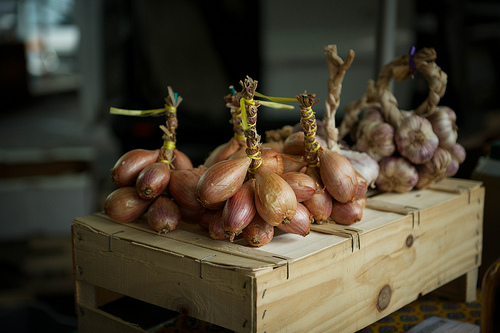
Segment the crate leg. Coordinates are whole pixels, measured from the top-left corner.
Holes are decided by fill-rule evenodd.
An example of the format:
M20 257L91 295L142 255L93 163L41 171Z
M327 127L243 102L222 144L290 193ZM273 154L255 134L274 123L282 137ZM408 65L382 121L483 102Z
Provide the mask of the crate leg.
M470 271L456 279L441 287L432 292L433 294L450 299L450 300L462 302L472 302L477 300L477 294L478 270L477 268Z

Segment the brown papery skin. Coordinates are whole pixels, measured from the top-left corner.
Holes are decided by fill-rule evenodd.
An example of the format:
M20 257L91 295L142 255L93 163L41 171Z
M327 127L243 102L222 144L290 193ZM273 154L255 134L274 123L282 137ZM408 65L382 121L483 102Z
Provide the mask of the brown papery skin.
M292 219L296 212L297 206L297 200L294 191L286 181L279 174L264 171L259 168L255 174L255 202L257 211L262 218L270 224L274 226L287 223Z
M262 147L261 151L262 165L259 167L266 168L278 174L282 174L284 170L284 166L282 156L275 149Z
M159 196L167 188L170 178L170 167L167 163L161 162L157 162L150 165L143 169L137 178L136 188L140 196L145 199L153 199Z
M250 222L254 217L256 213L255 200L254 202L255 192L255 180L247 180L232 197L227 200L223 209L222 218L222 227L229 236L229 240L232 242L235 236L240 234L242 231Z
M296 213L293 218L289 223L285 224L281 224L277 226L279 229L288 233L292 233L306 237L310 232L310 226L313 221L313 219L308 209L302 204L298 202Z
M356 173L357 175L357 181L358 185L356 194L355 199L355 200L358 199L365 197L368 189L368 184L367 180L358 173Z
M347 158L336 152L327 149L319 148L318 155L320 161L319 166L321 179L327 190L332 196L336 200L340 202L345 203L353 201L356 195L358 185L356 172Z
M282 158L284 167L283 173L294 172L298 172L300 171L307 166L307 164L304 159L302 155L294 155L282 154Z
M179 209L177 205L165 195L161 195L152 203L147 212L147 217L148 223L152 229L160 233L167 233L177 228L179 224L181 218L181 214Z
M203 165L208 168L216 163L227 159L240 148L240 144L236 138L232 137L229 141L220 145L213 150L209 155L205 161Z
M327 223L332 211L332 197L328 191L325 188L317 171L317 168L313 167L308 167L305 172L307 174L316 181L316 192L310 199L303 202L303 204L307 207L311 214L315 223L318 224L322 224Z
M199 203L206 208L210 208L227 200L240 188L244 181L247 174L248 168L251 162L250 158L246 156L242 158L231 160L223 160L213 165L204 172L198 183L196 191L196 196Z
M173 168L177 170L188 169L192 169L193 167L192 161L190 159L186 154L181 151L175 148L174 153L175 158L171 162L173 166Z
M300 172L289 172L281 175L282 178L285 179L292 188L296 196L298 202L302 202L310 199L316 192L316 188L317 184L314 179L310 176L304 173Z
M304 137L304 132L300 131L294 133L287 138L284 143L283 150L284 154L295 155L300 155L300 156L304 155L305 150Z
M104 211L107 216L115 222L126 223L131 222L143 215L145 213L152 202L153 201L144 199L139 196L135 187L131 186L126 187L120 187L109 194L106 199L104 205Z
M211 216L208 227L209 235L212 239L219 240L221 240L229 238L229 236L225 231L223 227L222 220L222 211L220 210L215 212L215 214Z
M198 171L198 169L190 169L180 170L174 169L170 171L170 179L168 188L170 195L174 198L175 202L181 206L191 210L200 210L204 208L199 203L196 198L195 192L201 175Z
M260 247L269 243L273 239L274 235L274 227L261 218L257 213L251 222L244 228L242 233L243 237L249 245L256 247Z
M341 203L334 200L332 204L333 207L331 215L331 219L338 224L346 225L350 225L356 222L361 221L363 214L362 201L355 201L347 203Z
M129 186L134 184L139 173L147 166L156 162L159 155L159 149L155 150L135 149L126 153L119 158L111 170L111 178L115 185L119 187Z

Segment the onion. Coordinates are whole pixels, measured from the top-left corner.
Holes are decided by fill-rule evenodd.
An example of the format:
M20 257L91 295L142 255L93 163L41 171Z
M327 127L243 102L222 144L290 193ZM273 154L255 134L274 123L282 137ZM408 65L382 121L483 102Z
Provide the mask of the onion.
M199 181L195 193L198 201L203 207L211 209L221 203L230 198L240 188L244 181L252 158L246 157L232 160L223 160L213 165L204 172Z
M326 149L319 148L318 155L320 162L319 167L321 179L327 190L332 196L335 199L340 202L344 203L352 201L356 196L358 184L357 180L357 176L355 171L348 159L336 152Z
M117 187L129 186L135 183L137 177L142 170L147 166L157 161L159 154L159 149L157 150L134 149L126 153L119 158L111 170L111 176L114 183Z
M148 166L142 170L137 178L136 187L138 193L142 198L147 199L153 199L157 197L165 190L168 185L170 178L170 168L168 163L161 162L157 162Z
M152 201L141 198L134 187L128 186L126 187L120 187L109 194L106 199L104 205L104 213L115 222L125 223L133 221L143 215L147 210Z
M300 203L297 203L296 213L290 222L286 224L282 224L276 225L279 229L288 233L292 233L306 237L310 232L310 226L313 221L312 217L309 211L306 206Z
M305 150L304 137L304 133L303 131L299 131L292 134L285 140L283 147L283 151L285 154L294 155L300 155L300 156L304 155Z
M243 184L233 196L226 201L222 214L223 228L228 235L231 242L233 241L235 236L240 234L242 231L250 222L256 214L256 209L254 200L255 194L255 180L249 180Z
M161 195L152 203L147 212L147 217L148 223L152 229L160 233L167 233L177 228L179 224L181 218L181 214L179 209L177 205L165 195Z
M208 226L209 236L213 239L217 240L221 240L229 238L229 236L225 231L223 227L222 218L222 210L217 210L214 214L210 216L210 220Z
M242 233L243 237L247 242L250 246L258 247L262 246L270 242L274 236L274 227L261 218L258 214L255 214L254 219L244 228Z

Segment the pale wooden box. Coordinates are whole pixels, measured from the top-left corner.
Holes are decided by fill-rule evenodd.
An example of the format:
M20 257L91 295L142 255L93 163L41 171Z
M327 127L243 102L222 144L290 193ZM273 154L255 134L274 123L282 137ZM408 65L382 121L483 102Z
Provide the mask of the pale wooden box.
M473 301L476 296L477 269L481 263L484 189L479 182L457 179L447 179L430 189L414 191L404 194L382 193L370 198L362 220L350 227L332 224L316 226L307 238L290 234L280 234L262 248L251 248L242 240L234 243L211 240L198 225L183 225L181 229L160 236L150 229L144 220L121 224L110 221L102 214L75 218L72 227L76 292L76 307L79 318L79 332L142 332L146 330L103 311L99 306L124 295L165 308L185 313L190 316L240 332L355 332L408 304L419 297L463 276L465 301Z

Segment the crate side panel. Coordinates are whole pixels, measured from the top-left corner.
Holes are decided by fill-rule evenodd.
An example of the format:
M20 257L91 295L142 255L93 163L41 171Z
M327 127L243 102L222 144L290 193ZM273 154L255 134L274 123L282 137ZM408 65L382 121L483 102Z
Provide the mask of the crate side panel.
M77 309L78 313L78 333L95 333L99 332L112 333L145 333L147 332L136 325L122 320L98 309L81 305L79 305Z
M113 239L112 251L109 250L109 237L78 224L73 231L79 234L74 249L76 279L92 285L100 287L172 310L182 312L193 317L235 330L240 330L245 322L246 331L251 330L252 314L252 292L253 278L238 272L213 265L208 258L202 262L149 247L141 246L119 238Z
M454 199L446 200L437 207L422 211L420 225L415 225L412 216L405 216L396 222L361 234L361 248L352 252L350 247L335 247L290 265L288 281L281 268L271 273L266 273L259 277L256 294L258 326L257 331L275 331L279 329L290 332L322 332L326 331L349 332L361 329L416 299L420 294L424 294L478 267L477 257L481 252L482 218L482 189L472 191L469 202L468 193L453 194Z

